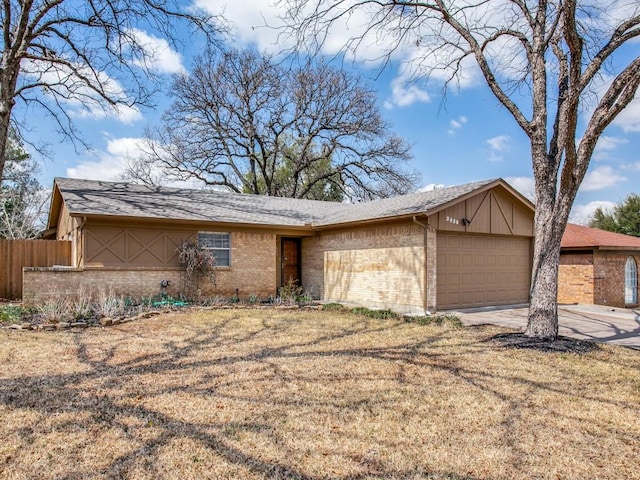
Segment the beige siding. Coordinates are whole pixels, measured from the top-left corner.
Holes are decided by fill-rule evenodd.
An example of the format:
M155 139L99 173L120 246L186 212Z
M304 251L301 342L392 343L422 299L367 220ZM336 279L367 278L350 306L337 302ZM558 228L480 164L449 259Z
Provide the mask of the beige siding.
M198 231L229 231L229 228L206 226L191 229L179 228L173 229L165 224L151 224L135 227L130 224L112 225L97 222L84 224L84 263L80 266L86 269L80 273L84 285L92 291L119 275L131 281L128 294L122 282L117 282L119 294L135 297L140 296L138 292L158 292L160 271L172 272L176 269L180 270L176 250L182 241L195 237ZM231 231L231 267L220 267L217 271L215 285L203 284L201 292L204 297L239 295L244 298L253 295L265 298L276 294L277 241L275 233L253 230ZM69 282L77 276L45 272L39 276ZM102 276L97 272L100 267L113 273Z
M79 266L82 262L82 245L81 247L82 235L81 228L82 222L81 218L70 216L67 208L65 204L62 204L60 211L56 234L56 239L70 241L71 243L71 262L73 266Z
M302 250L302 283L306 290L327 301L346 302L381 308L389 308L399 311L425 311L425 271L426 265L423 228L411 222L325 232L317 236L303 239Z
M84 230L84 243L85 249L84 266L149 266L158 267L179 266L176 249L183 241L194 237L196 232L192 230L175 230L151 226L146 228L126 227L112 227L96 225L85 225Z
M464 233L476 233L521 236L533 236L533 211L525 207L521 201L500 186L490 190L461 201L435 214L432 223L441 231Z
M524 303L528 302L530 279L531 251L531 239L524 237L438 234L437 289L438 309L465 308L479 306Z

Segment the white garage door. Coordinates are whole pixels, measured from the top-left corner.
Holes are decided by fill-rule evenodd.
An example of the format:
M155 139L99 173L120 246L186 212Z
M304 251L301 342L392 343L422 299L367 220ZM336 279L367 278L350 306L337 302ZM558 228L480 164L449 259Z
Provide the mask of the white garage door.
M471 235L437 234L437 308L441 310L446 309L524 303L528 302L531 262L531 238Z

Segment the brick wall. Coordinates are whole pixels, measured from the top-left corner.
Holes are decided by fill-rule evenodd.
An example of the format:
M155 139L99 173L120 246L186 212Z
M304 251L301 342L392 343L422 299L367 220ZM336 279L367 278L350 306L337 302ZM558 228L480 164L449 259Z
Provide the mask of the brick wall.
M302 283L307 291L328 301L338 301L358 304L370 307L389 308L399 311L425 311L425 270L424 229L410 221L391 225L377 226L322 232L317 236L302 239Z
M638 264L640 263L640 255L631 255L627 253L607 252L594 252L594 259L595 291L595 303L603 305L608 305L618 307L625 307L625 265L629 256L633 256Z
M566 304L576 303L595 304L594 289L594 274L593 255L589 253L581 254L561 254L560 259L558 282L558 302Z
M64 295L75 296L82 287L87 294L96 295L100 289L110 289L114 294L138 298L161 294L160 283L163 279L171 282L166 294L175 296L185 289L183 271L180 267L88 267L83 269L64 269L38 268L25 269L23 273L23 300L27 303L38 303L51 296ZM237 289L239 296L244 298L254 295L265 298L276 293L276 234L258 233L231 232L231 268L218 268L215 286L210 284L202 285L201 294L206 297L235 295Z
M24 268L23 273L23 302L29 305L38 304L48 299L61 296L77 298L81 294L89 296L95 300L101 291L115 295L136 298L150 297L161 294L160 282L168 279L171 283L167 290L167 294L176 296L181 286L182 270L177 268L167 269L140 268L126 269L120 267L104 268L71 268L67 269L49 268Z

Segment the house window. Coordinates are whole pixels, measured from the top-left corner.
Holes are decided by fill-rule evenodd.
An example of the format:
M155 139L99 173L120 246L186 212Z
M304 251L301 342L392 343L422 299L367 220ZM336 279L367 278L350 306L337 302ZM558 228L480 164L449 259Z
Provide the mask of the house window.
M221 267L230 267L230 233L212 232L198 232L198 246L206 250L209 250L215 259L216 266Z
M636 263L633 257L629 257L626 262L625 269L625 304L638 304L637 267Z

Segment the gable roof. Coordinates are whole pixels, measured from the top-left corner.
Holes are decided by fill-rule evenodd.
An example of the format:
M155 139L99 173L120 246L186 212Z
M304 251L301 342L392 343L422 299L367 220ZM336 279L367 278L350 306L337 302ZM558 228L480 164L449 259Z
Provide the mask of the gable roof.
M72 216L124 217L144 219L162 219L180 221L231 223L307 228L322 227L395 218L402 218L434 212L469 195L501 185L519 198L533 210L532 204L514 190L502 179L485 180L462 185L384 199L353 204L233 193L210 190L197 190L166 187L153 187L124 183L61 178L55 178L48 228L54 227L57 223L62 200Z
M561 243L561 247L567 249L585 248L604 249L640 249L640 238L636 237L607 231L574 224L567 224Z

